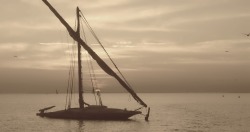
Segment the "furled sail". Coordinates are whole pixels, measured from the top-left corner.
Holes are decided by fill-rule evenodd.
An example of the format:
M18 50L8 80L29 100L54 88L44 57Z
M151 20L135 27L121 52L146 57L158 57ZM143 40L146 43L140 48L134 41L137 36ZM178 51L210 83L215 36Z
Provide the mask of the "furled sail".
M49 8L55 15L66 28L68 31L71 37L81 45L92 57L105 72L111 76L112 76L117 79L117 80L132 96L136 101L145 107L147 107L147 106L137 95L134 91L134 90L129 87L128 84L125 83L110 67L98 56L77 34L69 25L60 15L50 4L47 0L42 0Z

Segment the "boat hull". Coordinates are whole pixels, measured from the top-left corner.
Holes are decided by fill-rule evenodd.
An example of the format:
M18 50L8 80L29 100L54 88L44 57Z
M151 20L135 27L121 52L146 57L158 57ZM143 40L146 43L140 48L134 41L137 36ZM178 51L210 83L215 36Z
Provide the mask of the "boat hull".
M43 112L37 113L38 116L51 118L68 119L76 119L93 120L128 120L128 118L132 116L137 114L141 114L141 111L131 111L124 109L109 108L102 106L98 107L94 106L96 107L77 108L71 108L66 110L62 110L51 112Z

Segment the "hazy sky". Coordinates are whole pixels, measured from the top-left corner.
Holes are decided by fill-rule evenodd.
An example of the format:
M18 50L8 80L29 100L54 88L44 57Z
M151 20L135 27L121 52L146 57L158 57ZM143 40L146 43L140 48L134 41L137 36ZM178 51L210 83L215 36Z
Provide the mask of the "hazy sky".
M250 32L250 0L48 0L67 21L74 28L75 14L75 6L79 6L107 50L136 91L141 92L250 92L250 38L242 34ZM69 63L68 46L66 43L73 43L65 29L44 3L40 0L1 0L0 9L0 60L0 92L53 92L57 89L61 91L65 90L67 86L67 79ZM101 73L99 68L95 70L98 74L98 84L103 91L116 91L123 90L121 86L117 85L116 81ZM99 55L103 56L103 54L90 38L89 42Z

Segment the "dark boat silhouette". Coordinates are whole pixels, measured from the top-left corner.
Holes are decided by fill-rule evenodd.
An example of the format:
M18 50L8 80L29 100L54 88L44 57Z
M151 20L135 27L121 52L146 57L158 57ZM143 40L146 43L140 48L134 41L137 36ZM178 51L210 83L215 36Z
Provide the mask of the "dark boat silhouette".
M47 0L42 0L49 8L60 21L66 28L69 33L69 34L78 44L78 77L79 81L78 82L79 88L78 92L79 96L79 108L73 108L69 107L62 110L51 112L46 112L46 111L55 107L56 106L52 106L44 108L39 110L38 116L45 117L53 118L68 119L73 119L96 120L126 120L133 115L142 114L141 109L144 108L148 108L148 112L145 116L145 120L148 120L150 109L138 96L134 91L121 73L117 66L116 66L111 58L110 58L112 62L115 66L123 78L123 79L119 76L100 58L86 43L80 36L80 24L79 20L81 16L85 19L79 8L77 7L76 13L77 15L77 29L75 32L68 24L51 5ZM138 103L142 105L143 106L135 110L131 110L114 108L107 108L109 107L103 105L102 102L100 92L98 89L92 91L96 92L96 93L99 99L99 105L91 105L87 103L83 100L82 74L81 63L81 47L83 47L89 54L106 73L111 76L115 78L132 96ZM93 35L96 37L95 33ZM97 41L101 44L99 40ZM105 52L107 51L104 48ZM92 28L91 29L93 32Z

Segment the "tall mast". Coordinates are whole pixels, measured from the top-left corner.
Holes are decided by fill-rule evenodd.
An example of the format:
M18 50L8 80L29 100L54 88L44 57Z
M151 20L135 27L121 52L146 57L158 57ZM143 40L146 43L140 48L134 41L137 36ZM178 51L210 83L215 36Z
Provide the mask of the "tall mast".
M81 46L79 42L78 42L77 46L78 44L78 73L79 89L79 106L80 108L84 108L83 93L82 77L82 70L81 55ZM76 11L77 17L77 28L76 33L79 38L80 38L80 20L79 20L81 16L80 16L79 12L80 12L79 8L77 7Z

